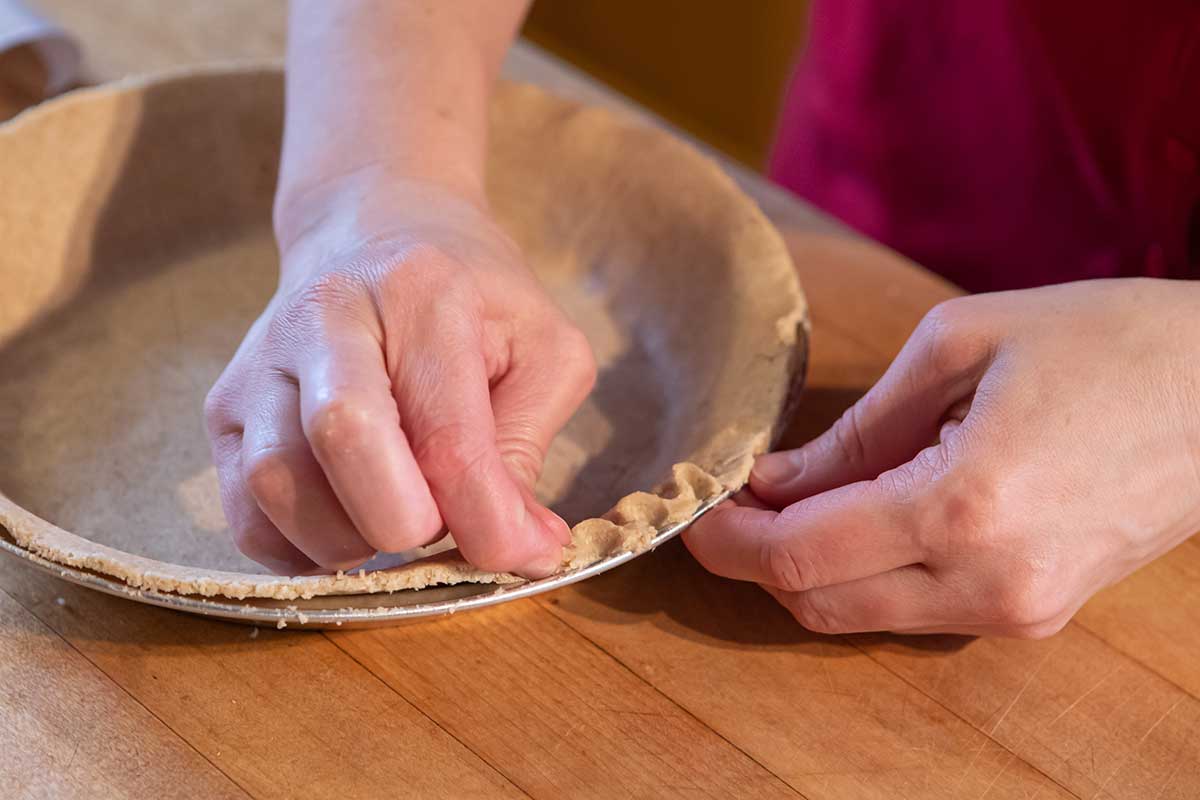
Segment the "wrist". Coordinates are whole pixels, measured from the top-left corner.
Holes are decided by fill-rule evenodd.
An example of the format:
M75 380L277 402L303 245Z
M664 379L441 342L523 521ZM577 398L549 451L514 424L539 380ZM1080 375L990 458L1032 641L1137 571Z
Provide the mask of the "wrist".
M464 208L486 214L487 204L482 178L469 169L442 170L432 174L422 170L408 170L401 164L376 162L324 176L308 176L302 181L286 181L281 178L273 209L274 233L286 265L288 254L314 235L350 243L375 238L391 229L412 225L422 218Z

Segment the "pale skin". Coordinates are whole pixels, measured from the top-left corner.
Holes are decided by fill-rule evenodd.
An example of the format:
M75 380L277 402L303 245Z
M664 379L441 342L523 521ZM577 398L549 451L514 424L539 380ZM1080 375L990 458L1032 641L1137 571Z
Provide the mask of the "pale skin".
M227 515L242 552L280 573L297 574L352 568L376 553L428 544L451 527L465 557L482 568L542 576L556 568L570 531L531 492L549 442L590 390L596 370L585 340L546 296L515 247L490 218L483 190L486 107L501 61L527 7L525 0L296 0L291 11L285 144L275 221L282 257L280 288L212 391L205 409ZM799 449L760 458L747 492L701 519L684 536L694 556L715 574L760 583L806 627L823 632L883 630L1039 637L1055 632L1095 592L1169 550L1200 527L1200 286L1181 282L1127 279L971 297L941 305L925 319L886 374L830 431Z
M590 390L596 370L586 340L550 301L514 246L490 219L483 189L486 107L499 65L525 10L521 2L308 0L291 9L287 78L288 110L274 222L282 256L280 287L209 396L206 412L226 513L241 551L278 573L297 574L354 568L378 551L398 551L431 543L451 527L463 555L480 568L542 576L557 569L570 534L566 523L536 502L531 491L549 442Z

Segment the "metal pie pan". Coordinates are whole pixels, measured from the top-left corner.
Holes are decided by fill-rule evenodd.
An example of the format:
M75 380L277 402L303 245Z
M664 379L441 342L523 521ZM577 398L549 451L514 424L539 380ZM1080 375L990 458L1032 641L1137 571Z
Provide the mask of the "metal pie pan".
M41 557L17 544L4 528L0 526L0 548L54 577L117 597L182 612L253 626L269 625L278 628L334 629L380 627L448 615L542 594L598 575L633 559L641 553L627 552L615 554L585 567L535 581L502 585L466 584L374 594L321 596L308 599L274 600L257 598L242 600L178 594L135 588L118 579L94 571L60 564ZM691 518L663 530L651 540L650 551L678 535L696 519L728 498L731 493L725 492L701 505Z
M24 290L0 298L0 536L0 547L53 575L115 596L244 623L323 626L387 624L493 605L580 581L635 557L630 552L664 542L746 480L754 455L770 446L803 379L808 335L806 308L786 246L756 205L713 163L664 132L521 85L500 85L492 112L488 188L497 221L512 237L553 299L587 336L597 360L597 385L546 452L538 499L578 526L576 536L603 547L564 554L573 569L544 580L500 585L469 582L489 577L467 567L416 579L389 564L376 578L310 582L322 587L286 587L281 600L232 598L277 593L249 586L260 571L237 552L220 504L220 480L201 421L202 394L216 380L278 285L279 256L271 226L283 107L283 76L271 67L227 67L144 78L76 93L37 108L0 128L0 204L21 218L0 258L0 276Z

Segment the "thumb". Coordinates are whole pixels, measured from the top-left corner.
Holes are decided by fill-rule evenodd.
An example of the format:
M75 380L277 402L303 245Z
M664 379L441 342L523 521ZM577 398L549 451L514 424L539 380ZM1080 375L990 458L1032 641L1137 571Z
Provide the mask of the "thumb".
M492 388L491 399L496 428L497 447L513 478L525 488L530 508L554 527L560 526L569 541L569 527L556 515L533 500L532 491L540 476L544 459L552 441L587 396L595 382L595 361L585 339L571 328L566 334L549 340L542 338L535 350L522 355Z
M798 449L767 454L759 458L752 472L750 486L758 497L779 509L803 499L851 483L870 480L910 460L918 452L935 441L948 409L970 396L992 359L992 349L984 338L962 329L969 321L950 323L951 315L937 310L926 317L881 379L824 433Z

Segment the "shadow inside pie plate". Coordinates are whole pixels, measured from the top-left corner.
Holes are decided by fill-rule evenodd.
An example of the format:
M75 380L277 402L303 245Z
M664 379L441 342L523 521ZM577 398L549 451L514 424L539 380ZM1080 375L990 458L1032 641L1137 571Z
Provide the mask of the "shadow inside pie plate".
M45 560L158 593L286 601L323 595L388 591L467 582L486 585L449 592L489 591L515 578L472 569L452 551L414 562L408 553L347 575L301 578L272 577L237 551L227 530L201 416L202 399L273 292L278 266L270 219L283 109L281 74L273 67L181 73L77 92L33 110L0 129L0 205L4 247L0 257L0 522L17 546ZM807 338L805 304L783 243L755 205L712 163L676 138L610 112L578 106L529 86L503 84L493 106L488 182L495 213L553 296L589 337L601 369L597 388L552 445L538 493L575 527L564 571L647 547L657 534L680 527L714 499L745 483L752 457L767 448L801 378Z

